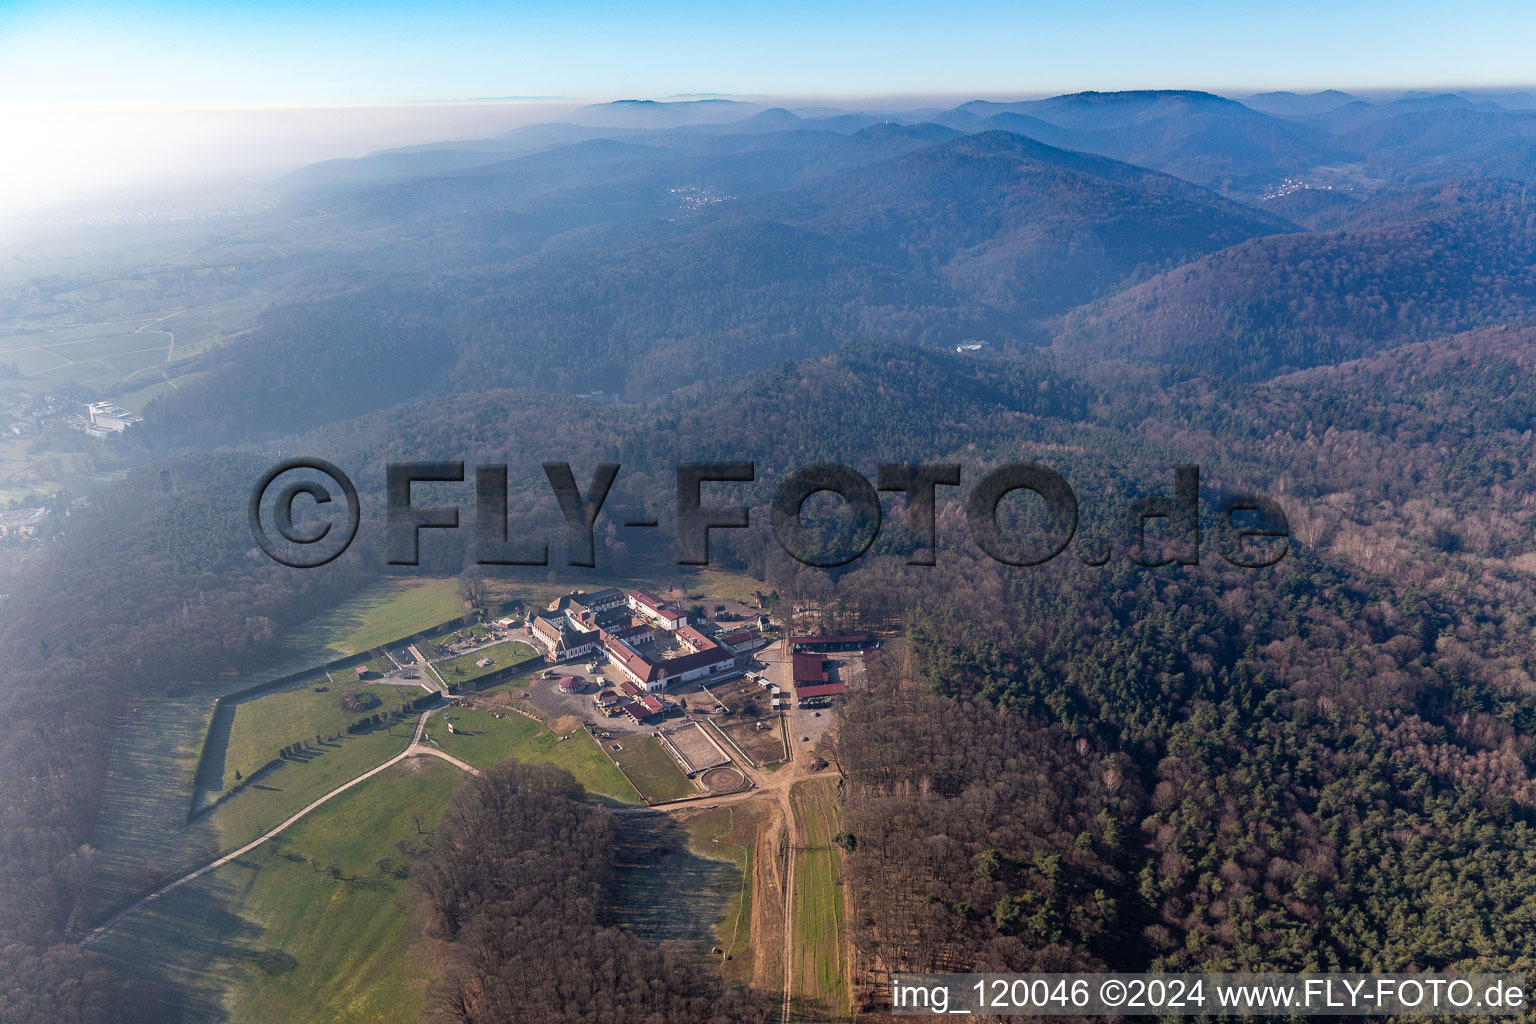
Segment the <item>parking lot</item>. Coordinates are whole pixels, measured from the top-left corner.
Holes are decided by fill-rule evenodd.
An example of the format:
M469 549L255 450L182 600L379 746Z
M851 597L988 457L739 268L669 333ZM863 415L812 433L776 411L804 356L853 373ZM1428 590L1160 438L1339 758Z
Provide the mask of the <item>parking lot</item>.
M555 667L552 671L557 674L557 678L543 678L541 673L529 678L529 702L551 718L574 717L599 726L604 730L618 734L653 731L654 725L638 725L622 714L608 717L596 708L593 698L600 689L612 687L612 683L601 673L588 672L582 664ZM572 694L562 693L558 686L558 676L574 675L586 682L579 692Z
M833 728L837 720L837 701L826 707L801 710L792 702L788 717L790 744L795 756L805 756L819 744ZM755 653L755 658L764 666L760 673L793 698L792 664L781 643L775 643ZM826 654L826 659L832 663L830 678L855 688L862 683L865 668L862 654L855 652Z

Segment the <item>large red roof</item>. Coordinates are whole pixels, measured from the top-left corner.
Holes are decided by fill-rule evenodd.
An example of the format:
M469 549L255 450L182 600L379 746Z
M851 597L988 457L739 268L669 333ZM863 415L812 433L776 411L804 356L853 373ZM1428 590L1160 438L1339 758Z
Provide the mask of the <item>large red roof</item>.
M815 654L796 654L792 655L792 673L794 681L797 687L803 683L827 682L826 660Z
M694 653L664 660L659 663L659 667L665 670L670 677L700 668L735 660L734 652L715 644L707 649Z

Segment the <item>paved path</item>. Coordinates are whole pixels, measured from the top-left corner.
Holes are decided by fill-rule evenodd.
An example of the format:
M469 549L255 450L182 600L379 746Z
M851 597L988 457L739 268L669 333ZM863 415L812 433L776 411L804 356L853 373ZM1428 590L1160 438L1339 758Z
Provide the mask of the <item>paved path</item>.
M85 936L80 942L80 946L89 946L103 937L127 916L183 885L238 859L264 844L331 799L411 757L425 755L437 756L474 775L481 774L477 769L457 758L422 742L422 737L428 720L443 704L424 712L419 718L410 744L397 755L319 797L272 829L245 845L206 864L136 901Z

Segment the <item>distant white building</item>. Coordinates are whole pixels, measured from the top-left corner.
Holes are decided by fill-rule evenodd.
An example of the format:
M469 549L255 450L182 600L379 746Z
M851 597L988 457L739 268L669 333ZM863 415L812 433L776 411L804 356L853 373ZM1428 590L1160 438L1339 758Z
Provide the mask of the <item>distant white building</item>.
M113 403L103 401L90 403L86 406L90 425L97 430L115 433L123 432L131 425L141 421L142 417L130 413Z

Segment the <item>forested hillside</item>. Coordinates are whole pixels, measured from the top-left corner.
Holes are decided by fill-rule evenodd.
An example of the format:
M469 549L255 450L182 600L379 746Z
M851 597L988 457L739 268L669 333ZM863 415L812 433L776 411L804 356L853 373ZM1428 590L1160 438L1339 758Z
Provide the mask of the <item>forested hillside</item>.
M1518 922L1531 912L1533 807L1529 673L1483 660L1454 634L1476 626L1444 600L1406 594L1320 562L1304 549L1287 567L1266 576L1181 579L1070 569L980 583L991 567L973 566L970 585L911 618L912 663L882 664L882 678L853 707L839 748L850 776L855 885L870 914L864 942L891 969L952 970L980 962L995 970L1112 969L1378 970L1491 968L1519 963L1536 952Z
M951 498L940 503L940 565L907 570L896 516L876 553L839 575L795 568L762 528L724 540L717 556L761 573L780 591L908 626L912 661L886 664L851 710L842 750L856 853L849 872L872 920L856 933L869 951L913 965L1243 965L1493 964L1523 948L1511 933L1479 943L1457 936L1519 918L1532 782L1528 578L1488 560L1527 551L1529 482L1516 458L1529 450L1528 332L1490 331L1253 386L1196 381L1158 389L1061 366L1045 354L1022 359L954 354L901 345L857 346L750 377L726 391L698 389L639 410L512 392L424 403L291 439L346 465L375 504L386 459L492 454L519 438L514 513L553 514L535 459L620 460L626 469L612 501L666 511L678 458L751 457L763 464L762 502L779 472L815 461L961 461L969 485L987 464L1037 457L1067 473L1084 504L1085 526L1113 538L1114 507L1136 494L1166 492L1176 460L1202 461L1210 487L1225 481L1270 489L1294 517L1293 555L1276 570L1256 574L1211 564L1182 570L1078 567L1073 556L1036 570L1007 570L974 551ZM57 940L71 903L69 853L86 840L95 762L73 756L32 777L65 728L99 750L117 700L208 680L233 661L249 664L312 600L348 589L380 565L371 525L354 553L321 573L287 573L250 557L241 504L259 458L170 465L170 491L153 471L113 487L71 544L16 582L4 643L6 672L46 671L61 684L46 695L17 689L9 734L14 847L5 884L32 894L12 929L44 947ZM1453 865L1440 909L1369 936L1375 920L1422 885L1428 865ZM121 620L104 615L40 646L80 590L97 584L122 595ZM898 899L859 880L877 876L931 879ZM1000 824L960 835L944 824L949 813ZM955 850L909 844L927 828L954 836ZM1382 507L1383 475L1395 468L1403 499ZM923 942L891 944L912 920L923 922ZM1052 779L1050 801L1029 797L1031 779ZM37 833L41 806L53 807L51 835ZM959 725L934 741L932 723L953 717ZM992 744L1011 749L1001 776ZM1468 532L1469 511L1494 533ZM600 557L624 565L618 543Z
M632 400L830 350L848 342L889 338L944 346L979 339L1009 349L1045 343L1042 320L1128 281L1261 234L1295 227L1166 175L996 132L945 142L920 131L872 127L853 137L814 137L814 148L752 146L730 158L786 184L801 175L808 153L820 163L813 182L706 205L682 219L650 220L618 198L630 186L616 183L600 212L583 205L606 175L644 174L644 193L676 210L679 201L661 185L715 181L719 189L738 186L700 174L691 146L633 157L631 144L592 143L521 161L519 175L536 173L610 227L585 233L512 222L503 189L526 193L528 181L477 170L474 177L418 185L433 203L469 204L473 225L454 217L432 219L432 239L459 224L484 239L480 247L418 242L437 275L409 277L391 262L392 287L338 281L329 294L270 313L254 337L210 356L210 374L150 407L151 433L168 446L192 437L247 443L275 430L318 425L435 390L501 387L568 392L600 389ZM535 187L527 201L547 214L562 204ZM507 250L558 233L533 254L507 260ZM395 203L407 185L387 185L370 201ZM235 383L259 376L275 385L255 393ZM342 406L325 397L341 386ZM414 201L398 216L418 216ZM709 166L724 175L718 153Z
M1255 239L1185 265L1065 317L1056 345L1084 356L1114 355L1218 369L1221 373L1249 376L1346 360L1379 348L1492 323L1518 322L1536 315L1536 200L1523 185L1495 180L1382 201L1378 211L1353 216L1362 227Z
M1199 91L1158 90L1118 92L1088 92L1009 104L972 101L939 118L941 123L1018 131L1056 146L1096 153L1163 171L1220 191L1239 194L1341 159L1324 129L1264 114L1234 100Z

